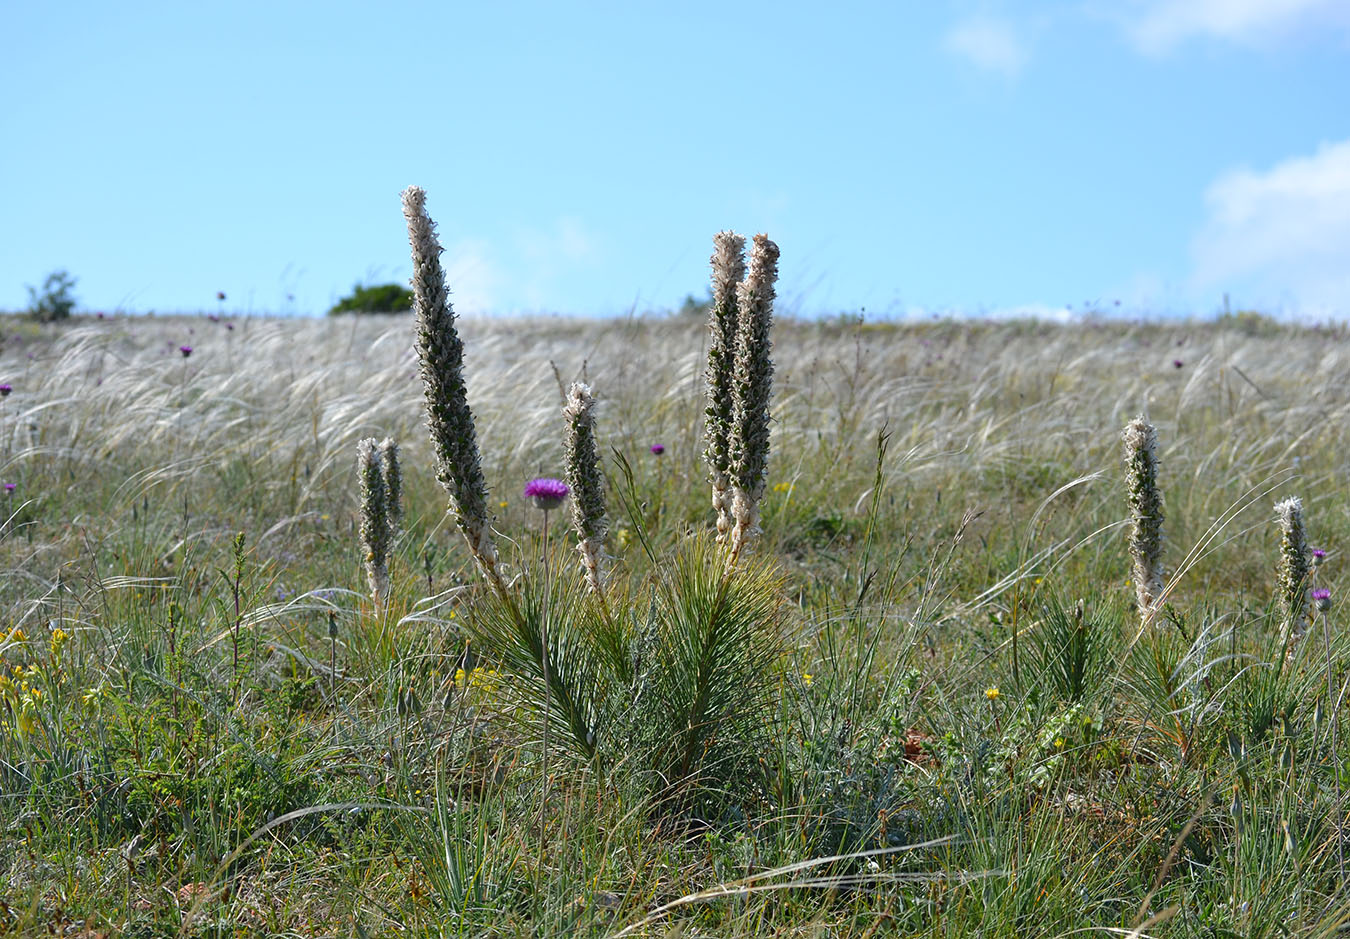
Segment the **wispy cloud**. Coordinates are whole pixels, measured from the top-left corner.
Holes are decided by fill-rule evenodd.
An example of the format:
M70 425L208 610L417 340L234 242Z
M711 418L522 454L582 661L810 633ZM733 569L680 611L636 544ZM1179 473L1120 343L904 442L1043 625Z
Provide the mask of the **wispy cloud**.
M1242 299L1280 301L1305 314L1350 313L1350 140L1320 146L1312 156L1290 157L1264 172L1238 168L1219 177L1205 191L1209 219L1193 243L1195 285L1202 288L1232 290Z
M943 46L947 52L972 64L984 71L999 73L1007 77L1017 77L1025 67L1030 57L1030 49L1024 37L1006 20L983 14L968 17L955 24L944 37Z
M1134 0L1121 6L1111 6L1113 15L1120 20L1138 47L1149 53L1166 52L1191 38L1211 38L1246 44L1258 44L1293 35L1329 30L1350 32L1350 5L1343 0Z
M457 312L464 314L496 312L504 277L499 265L491 259L491 246L483 239L461 239L447 246L444 256L447 282L450 288L452 304Z

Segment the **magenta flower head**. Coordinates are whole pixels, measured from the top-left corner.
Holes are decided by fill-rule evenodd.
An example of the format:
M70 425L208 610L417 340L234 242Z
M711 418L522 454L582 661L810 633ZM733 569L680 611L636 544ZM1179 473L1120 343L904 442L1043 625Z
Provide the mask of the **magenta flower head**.
M12 493L16 488L18 484L10 482L4 484L4 488L7 493Z
M1172 365L1173 363L1174 368L1179 369L1183 368L1184 362L1179 359L1174 359Z
M659 456L663 454L665 450L664 446L660 444L655 444L650 447L650 452L654 455Z
M537 478L530 481L525 487L523 494L525 498L532 500L537 507L545 511L549 511L560 506L567 496L569 492L567 485L560 480L553 478Z
M1318 610L1325 611L1330 608L1330 601L1331 593L1330 589L1324 588L1318 588L1311 591L1311 597Z
M182 355L185 358L189 357L194 349L189 345L179 345L178 350Z
M12 386L6 383L7 384L0 384L0 397L7 397L12 391Z
M1317 548L1312 551L1313 564L1318 565L1322 564L1326 557L1327 553L1324 549Z

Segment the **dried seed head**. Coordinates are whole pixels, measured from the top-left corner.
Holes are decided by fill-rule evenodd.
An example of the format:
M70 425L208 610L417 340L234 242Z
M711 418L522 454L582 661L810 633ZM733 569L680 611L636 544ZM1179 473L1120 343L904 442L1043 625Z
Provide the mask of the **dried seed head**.
M1140 616L1146 625L1152 620L1164 591L1164 573L1162 562L1164 508L1162 495L1157 482L1157 438L1154 426L1141 416L1131 421L1124 430L1127 496L1132 522L1130 553L1133 562L1132 573Z
M603 593L604 540L608 528L602 478L599 466L594 423L594 398L590 387L582 383L575 383L570 386L563 412L567 425L565 442L566 458L566 481L573 495L571 506L572 521L578 536L578 550L589 589L597 593Z
M1306 628L1308 616L1307 590L1311 567L1305 532L1302 500L1296 496L1279 501L1274 507L1282 533L1278 585L1279 598L1286 637L1299 638Z
M480 463L473 415L468 405L463 370L463 344L457 332L440 259L442 250L435 233L435 226L426 211L424 190L411 186L402 194L403 210L408 227L414 271L412 282L415 297L416 343L424 386L429 429L436 458L437 477L448 492L456 521L478 563L491 581L501 584L496 568L496 553L489 526L487 489Z
M358 442L358 472L360 484L361 508L360 534L364 555L364 562L373 598L377 603L387 596L389 587L388 564L389 552L392 539L388 515L387 493L378 445L374 438L365 438Z
M403 517L402 504L402 482L398 451L398 445L392 438L386 437L379 445L379 455L386 495L387 511L391 534L396 534L402 522Z
M750 535L758 531L758 504L764 492L770 443L769 424L773 369L770 338L779 248L764 234L754 237L748 277L738 287L739 318L733 379L733 413L730 444L734 528L731 537L733 551L738 551Z
M712 304L709 315L710 339L706 377L707 393L705 428L705 457L712 486L712 502L716 513L720 541L731 525L731 466L730 439L733 416L733 376L739 317L738 288L745 274L744 237L730 231L721 231L714 236L714 252L711 258L712 274Z

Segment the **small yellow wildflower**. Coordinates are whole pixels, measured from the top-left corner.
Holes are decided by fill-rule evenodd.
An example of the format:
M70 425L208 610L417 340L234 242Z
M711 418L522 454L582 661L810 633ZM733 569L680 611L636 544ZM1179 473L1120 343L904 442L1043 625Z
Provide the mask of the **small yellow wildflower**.
M806 687L811 687L813 683L813 674L805 671L802 676L803 684Z
M27 637L25 633L21 628L16 626L10 630L7 636L8 641L13 642L23 642L27 640Z
M1000 696L1000 690L995 686L991 686L985 690L985 697L992 702Z
M508 504L508 500L501 500L499 503L499 509L503 509L507 508Z
M1053 744L1056 749L1062 749L1065 745L1065 741L1063 737L1058 737Z

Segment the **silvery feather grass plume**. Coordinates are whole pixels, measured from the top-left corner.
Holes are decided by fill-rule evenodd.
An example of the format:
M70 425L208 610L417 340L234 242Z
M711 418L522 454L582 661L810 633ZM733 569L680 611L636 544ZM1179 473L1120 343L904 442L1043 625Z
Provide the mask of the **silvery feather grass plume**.
M1307 626L1307 588L1311 567L1305 532L1301 498L1291 497L1276 503L1275 509L1282 532L1278 590L1283 616L1283 626L1286 638L1299 638Z
M573 523L579 539L577 547L589 589L603 597L604 539L608 530L602 480L596 444L593 408L595 403L591 388L583 383L573 383L569 388L563 412L567 425L565 444L566 482L572 494L571 511Z
M392 438L386 437L379 445L379 456L386 497L387 513L391 537L396 534L401 525L403 514L401 500L402 487L401 470L398 454L398 445Z
M769 449L769 408L773 371L770 334L779 249L765 234L754 236L747 279L738 286L739 318L733 384L733 415L730 444L733 498L732 513L734 524L730 538L733 560L751 535L758 531L758 505L765 487Z
M378 444L374 438L364 438L358 442L358 470L360 482L361 510L360 535L364 554L364 561L373 598L377 604L389 594L388 561L392 535L389 517L386 483Z
M483 572L496 587L505 588L496 567L496 553L489 526L486 485L480 463L473 416L468 404L463 373L463 344L457 332L440 259L442 250L435 233L435 226L426 211L424 190L411 186L402 193L403 212L408 226L414 270L412 285L415 293L416 343L425 391L428 426L436 456L437 476L449 494L458 525Z
M739 316L737 289L745 275L744 237L730 231L721 231L714 236L715 251L711 258L712 272L712 305L710 310L709 327L711 335L706 376L707 392L705 431L705 456L713 489L712 502L717 514L718 540L724 540L731 524L731 479L730 430L733 418L732 385Z
M1163 498L1157 483L1157 435L1153 425L1141 416L1131 421L1124 430L1127 496L1132 520L1130 554L1133 561L1132 572L1140 616L1145 625L1151 621L1164 590L1164 572L1162 567L1163 523Z

